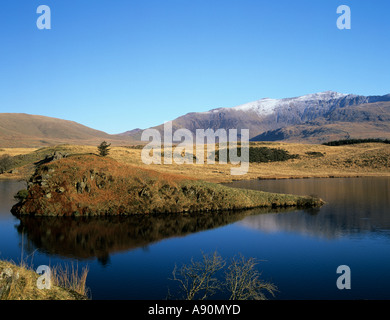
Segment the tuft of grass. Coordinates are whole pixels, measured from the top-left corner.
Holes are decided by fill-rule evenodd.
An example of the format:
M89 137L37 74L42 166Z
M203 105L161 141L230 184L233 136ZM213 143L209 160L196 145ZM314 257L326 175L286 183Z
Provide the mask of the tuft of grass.
M89 272L89 266L83 267L80 272L78 264L74 265L73 262L70 266L68 265L63 266L59 265L51 268L52 283L56 286L61 287L66 289L77 293L82 296L89 296L90 294L89 290L86 285L87 276Z
M37 282L39 275L33 270L32 266L28 266L24 259L19 264L9 261L0 260L0 300L87 300L88 289L86 287L86 280L88 272L88 268L83 268L79 276L78 268L73 268L66 267L62 268L56 267L52 269L51 282L51 289L38 289Z

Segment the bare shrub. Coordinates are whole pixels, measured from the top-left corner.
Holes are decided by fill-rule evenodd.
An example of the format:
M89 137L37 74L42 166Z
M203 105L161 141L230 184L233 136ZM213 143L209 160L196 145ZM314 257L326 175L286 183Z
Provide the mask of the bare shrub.
M178 281L180 285L180 288L184 295L182 298L186 300L192 300L196 299L200 300L204 300L215 293L215 292L221 288L221 284L215 274L225 266L225 262L216 251L212 256L202 253L202 261L195 261L192 259L190 265L183 265L178 271L176 265L172 273L173 275L173 280Z
M240 258L233 258L226 274L226 280L225 285L227 290L230 294L229 300L267 300L264 291L269 292L274 298L277 288L274 284L262 281L260 278L261 274L256 268L258 261L254 258L247 259L240 254Z
M239 258L234 257L224 274L218 278L219 271L223 270L226 265L226 261L215 251L212 256L202 253L202 261L197 261L191 260L190 264L183 264L179 270L175 264L173 272L173 278L171 280L178 282L180 295L175 296L180 299L189 300L204 300L212 296L218 292L226 295L226 298L230 300L267 300L266 291L274 297L278 289L274 284L266 282L260 279L261 274L256 267L258 263L255 258L246 259L242 254ZM170 291L167 297L172 298Z

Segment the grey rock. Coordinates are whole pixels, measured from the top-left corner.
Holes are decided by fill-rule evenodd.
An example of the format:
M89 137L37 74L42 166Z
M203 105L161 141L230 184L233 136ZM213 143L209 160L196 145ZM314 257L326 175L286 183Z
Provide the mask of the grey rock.
M14 273L11 268L5 268L2 270L0 270L0 300L6 299L11 288L13 283L19 279L19 274L18 272Z
M63 153L58 151L55 151L52 157L53 157L53 160L57 160L68 157L68 154L67 153Z
M61 187L60 187L56 189L56 192L59 193L64 193L65 192L65 188Z
M80 194L84 192L86 185L87 184L83 181L79 182L76 183L76 187L77 193L79 193Z

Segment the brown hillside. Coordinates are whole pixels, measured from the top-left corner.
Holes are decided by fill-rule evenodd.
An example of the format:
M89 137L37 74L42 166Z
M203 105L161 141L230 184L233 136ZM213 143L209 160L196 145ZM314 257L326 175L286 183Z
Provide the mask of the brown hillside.
M128 137L114 135L110 135L104 132L96 130L72 121L36 115L9 113L0 113L0 147L39 147L48 146L66 143L73 144L96 145L105 140L115 145L126 144L132 140Z

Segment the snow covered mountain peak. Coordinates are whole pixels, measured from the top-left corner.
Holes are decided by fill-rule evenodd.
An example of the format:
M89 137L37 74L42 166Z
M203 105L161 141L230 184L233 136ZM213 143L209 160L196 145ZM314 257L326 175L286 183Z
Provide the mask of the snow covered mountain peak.
M288 107L293 105L305 107L312 104L317 104L321 101L327 101L337 99L341 99L349 95L332 91L327 91L323 92L310 94L298 97L281 99L277 99L265 98L252 102L251 102L231 108L222 108L225 109L240 111L251 111L263 116L268 115L274 113L277 108L282 107Z
M326 100L337 99L342 98L348 96L347 94L340 93L332 91L324 91L326 92L322 92L311 94L306 95L295 98L289 98L291 99L299 101L305 101L322 100Z

